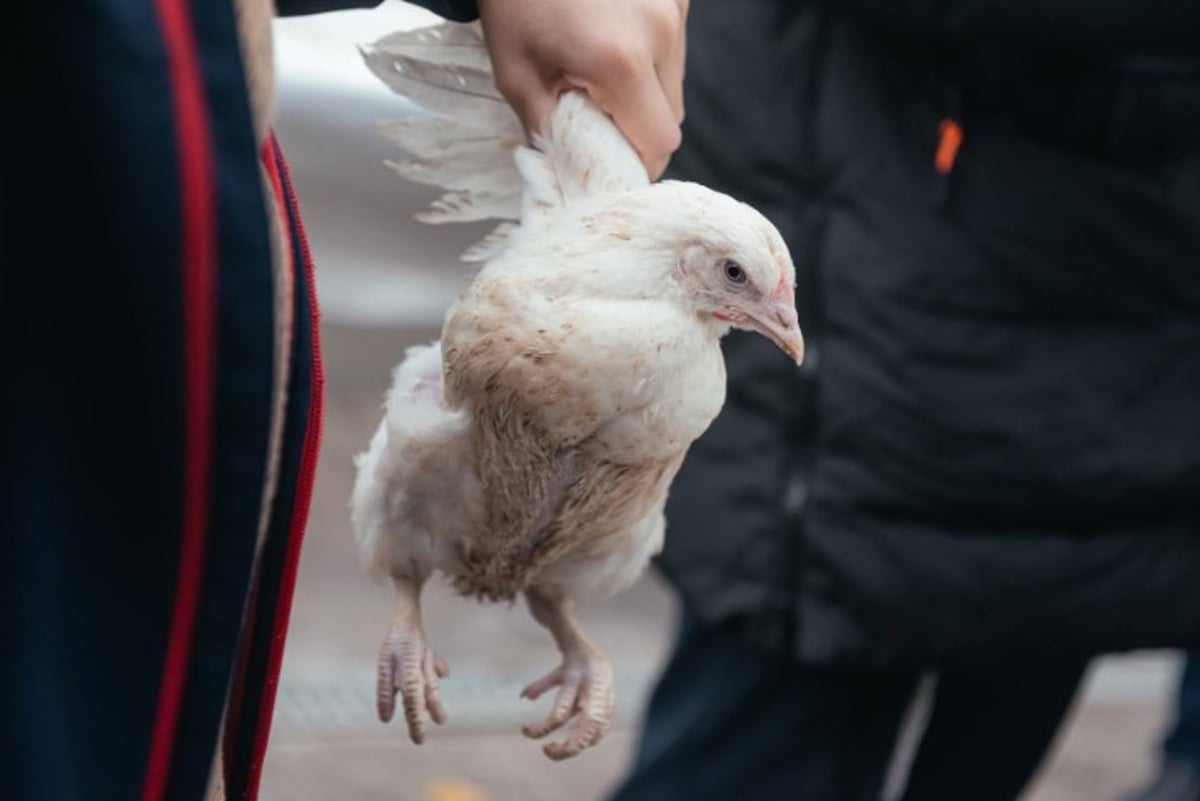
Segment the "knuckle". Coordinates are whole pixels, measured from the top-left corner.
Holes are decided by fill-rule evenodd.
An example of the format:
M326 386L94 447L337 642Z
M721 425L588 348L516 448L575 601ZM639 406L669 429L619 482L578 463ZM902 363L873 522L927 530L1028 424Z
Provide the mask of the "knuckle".
M627 42L617 40L607 39L594 43L594 47L596 59L601 69L610 74L623 78L627 78L636 74L640 67L640 61L636 49Z
M663 0L650 6L646 11L648 24L660 41L672 41L681 25L683 10L677 0Z

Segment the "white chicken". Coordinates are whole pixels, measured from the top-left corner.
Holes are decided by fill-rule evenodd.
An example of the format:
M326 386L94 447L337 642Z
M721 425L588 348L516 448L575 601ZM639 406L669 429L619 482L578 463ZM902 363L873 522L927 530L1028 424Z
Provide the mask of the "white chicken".
M430 574L440 570L462 594L496 602L523 595L534 618L549 630L562 656L561 665L522 691L529 700L559 689L547 718L522 730L539 739L573 721L564 740L544 746L551 759L572 757L599 741L611 724L614 707L613 667L573 618L576 601L625 589L641 574L664 540L664 500L687 449L719 413L725 397L725 369L718 340L733 327L759 331L799 363L804 349L794 306L795 269L776 228L750 207L698 185L668 181L651 184L635 152L610 119L579 92L566 93L534 147L521 147L521 128L494 88L478 28L445 24L386 38L363 52L369 66L394 88L441 115L396 124L390 131L416 158L395 167L409 178L451 189L427 217L431 222L519 216L519 226L502 226L474 255L491 257L446 315L440 343L411 348L395 372L382 420L358 466L350 508L357 541L372 572L391 578L396 593L395 615L378 660L378 716L390 721L399 692L412 741L422 743L427 719L446 720L437 685L447 666L432 650L421 623L419 595Z

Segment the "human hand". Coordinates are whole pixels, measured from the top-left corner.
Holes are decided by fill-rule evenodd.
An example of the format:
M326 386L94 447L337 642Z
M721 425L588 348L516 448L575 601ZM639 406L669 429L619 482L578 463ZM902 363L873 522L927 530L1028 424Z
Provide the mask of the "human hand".
M683 114L682 86L685 50L685 20L689 0L478 0L480 16L499 91L510 102L528 132L538 131L549 117L561 93L571 88L584 90L599 107L609 114L638 152L652 180L661 175L672 153L679 147Z

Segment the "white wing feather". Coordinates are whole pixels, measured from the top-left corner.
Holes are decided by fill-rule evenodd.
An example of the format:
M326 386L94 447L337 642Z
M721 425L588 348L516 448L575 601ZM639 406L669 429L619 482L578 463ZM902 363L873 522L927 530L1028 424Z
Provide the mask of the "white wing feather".
M391 88L431 114L380 124L383 134L397 143L410 157L386 163L407 180L448 190L416 218L431 224L497 219L504 222L462 256L466 261L485 261L500 251L520 226L528 229L567 207L605 193L626 191L649 183L637 154L607 115L580 92L564 93L545 131L535 139L533 147L524 147L524 132L516 116L495 88L492 69L479 25L444 23L431 27L394 33L360 49L368 68Z

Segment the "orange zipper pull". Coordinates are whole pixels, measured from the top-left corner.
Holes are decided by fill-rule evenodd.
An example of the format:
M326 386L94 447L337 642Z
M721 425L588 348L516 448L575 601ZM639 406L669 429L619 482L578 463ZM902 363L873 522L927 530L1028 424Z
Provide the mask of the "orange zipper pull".
M959 123L952 119L946 118L941 121L939 128L939 140L934 159L934 165L937 172L942 175L948 175L953 168L958 153L964 138L964 132Z

